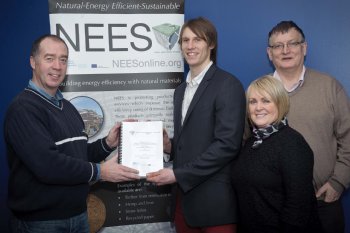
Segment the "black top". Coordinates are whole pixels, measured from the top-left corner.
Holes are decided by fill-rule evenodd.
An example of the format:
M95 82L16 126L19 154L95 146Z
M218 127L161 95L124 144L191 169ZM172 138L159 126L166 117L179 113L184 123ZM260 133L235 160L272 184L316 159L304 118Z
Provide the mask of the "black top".
M307 232L320 232L319 228L317 213L317 204L312 182L313 172L313 152L302 136L296 131L288 126L285 126L277 132L266 138L258 148L252 148L254 137L248 139L239 157L235 163L233 169L233 181L238 197L239 207L240 225L244 230L243 232L255 233L292 232L298 233Z

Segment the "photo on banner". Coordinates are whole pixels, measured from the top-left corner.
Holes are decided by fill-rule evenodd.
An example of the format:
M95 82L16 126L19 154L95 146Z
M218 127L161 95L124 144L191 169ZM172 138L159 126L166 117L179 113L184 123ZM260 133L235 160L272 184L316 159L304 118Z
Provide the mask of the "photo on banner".
M183 81L184 63L178 42L180 29L184 21L184 0L149 0L145 1L133 0L98 0L94 1L78 0L49 0L50 32L59 36L68 44L69 54L67 76L60 88L65 98L71 101L76 107L84 120L86 129L89 134L89 142L107 134L109 129L117 122L127 119L162 121L171 138L173 133L173 91ZM142 232L175 232L170 223L170 186L158 187L142 179L138 182L115 183L101 182L92 185L88 200L89 220L94 232L136 232L142 230Z

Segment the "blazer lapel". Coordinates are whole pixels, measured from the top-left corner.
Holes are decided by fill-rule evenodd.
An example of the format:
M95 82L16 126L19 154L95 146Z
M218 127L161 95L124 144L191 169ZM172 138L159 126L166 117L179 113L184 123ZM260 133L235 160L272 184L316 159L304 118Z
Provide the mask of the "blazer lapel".
M174 100L174 130L178 132L177 136L181 134L182 124L181 126L182 112L182 104L186 87L186 83L185 82L179 86Z
M184 126L186 123L188 118L196 105L200 99L200 98L204 92L214 74L216 69L216 66L213 64L206 73L197 90L191 102L186 114L183 124Z

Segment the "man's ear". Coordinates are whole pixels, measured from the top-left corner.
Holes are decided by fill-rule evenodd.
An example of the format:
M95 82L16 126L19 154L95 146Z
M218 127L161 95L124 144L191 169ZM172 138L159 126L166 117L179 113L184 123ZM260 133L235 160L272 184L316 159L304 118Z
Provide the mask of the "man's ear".
M32 69L34 70L35 68L35 62L36 64L34 57L32 56L30 56L30 64Z
M215 45L210 45L209 48L211 50L215 48Z
M307 54L307 42L305 41L303 45L302 43L303 49L303 53L305 57Z
M270 61L272 61L272 59L271 48L269 47L267 47L266 52L267 50L267 54L268 56Z

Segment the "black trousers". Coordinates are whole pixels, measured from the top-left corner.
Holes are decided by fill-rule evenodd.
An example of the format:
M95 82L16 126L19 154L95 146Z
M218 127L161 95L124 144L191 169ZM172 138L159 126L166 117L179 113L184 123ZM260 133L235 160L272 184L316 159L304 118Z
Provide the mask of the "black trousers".
M318 200L318 212L321 223L324 230L324 233L344 233L345 227L344 213L341 201L339 200L329 203L322 201Z

